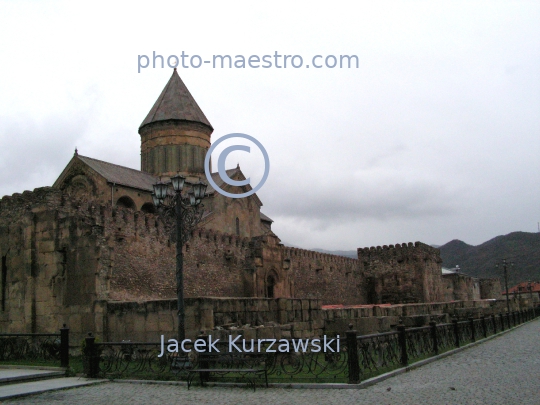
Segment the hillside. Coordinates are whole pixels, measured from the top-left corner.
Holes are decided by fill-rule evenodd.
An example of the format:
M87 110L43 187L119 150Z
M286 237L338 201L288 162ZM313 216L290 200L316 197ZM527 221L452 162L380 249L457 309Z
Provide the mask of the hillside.
M508 267L509 287L523 281L531 280L540 281L540 233L513 232L507 235L498 236L478 246L473 246L459 240L452 240L439 248L444 267L453 267L458 264L463 272L472 276L485 278L500 277L503 282L503 268L496 269L495 264L504 258L515 263L514 267Z

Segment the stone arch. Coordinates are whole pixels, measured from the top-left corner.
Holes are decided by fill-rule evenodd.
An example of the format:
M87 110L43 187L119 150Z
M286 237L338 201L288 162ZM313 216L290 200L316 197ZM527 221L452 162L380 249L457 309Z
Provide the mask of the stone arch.
M93 194L97 192L94 182L90 179L84 174L75 174L70 177L64 180L60 188L66 192L70 195L79 196Z
M122 196L117 200L116 205L118 207L122 207L130 209L136 209L136 206L134 202L130 197L126 196Z
M144 203L141 208L141 211L145 213L155 213L156 211L156 209L153 203L147 202L148 203Z
M265 288L264 289L266 298L275 298L276 286L279 280L279 278L277 272L273 269L268 272L267 273L265 278L264 283Z

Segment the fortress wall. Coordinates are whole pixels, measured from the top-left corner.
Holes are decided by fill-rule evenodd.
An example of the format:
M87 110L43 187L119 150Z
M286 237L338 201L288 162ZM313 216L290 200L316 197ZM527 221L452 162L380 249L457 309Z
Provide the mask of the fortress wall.
M480 294L482 299L501 299L502 295L501 293L503 290L500 279L496 278L490 278L488 279L479 279L480 287Z
M0 289L5 306L0 308L0 332L55 332L66 322L75 334L82 336L88 331L101 332L105 326L100 302L112 299L136 301L176 297L175 264L175 244L169 241L169 235L163 222L155 215L122 208L115 209L84 198L76 199L55 188L45 187L0 199L0 255L7 282ZM244 296L243 266L249 244L247 240L211 231L195 231L185 249L185 296Z
M167 228L159 216L152 214L122 209L113 210L108 209L103 217L105 233L109 241L113 263L110 278L111 291L108 298L121 301L171 298L176 297L176 244L170 241L169 235L174 232L174 228ZM240 238L210 230L195 230L184 248L184 289L186 297L211 296L226 296L235 297L244 296L244 275L242 271L249 246L247 238Z
M294 297L312 299L319 299L325 304L357 304L366 303L366 293L364 287L364 278L358 267L358 260L351 258L284 246L283 255L284 261L290 262L294 284Z
M94 306L94 301L99 293L99 283L96 283L96 274L100 274L101 268L99 260L101 248L101 240L92 220L86 213L94 208L89 201L86 205L78 201L67 200L61 191L48 187L44 187L11 196L5 196L0 201L0 254L2 258L2 269L6 283L2 283L1 290L3 306L0 315L0 331L5 332L57 332L63 323L70 324L73 330L101 329L95 320L100 317L100 309Z
M410 243L404 244L388 245L358 249L359 266L362 270L366 279L366 287L368 291L368 303L395 303L435 302L443 300L443 285L441 275L441 262L439 250L420 242Z

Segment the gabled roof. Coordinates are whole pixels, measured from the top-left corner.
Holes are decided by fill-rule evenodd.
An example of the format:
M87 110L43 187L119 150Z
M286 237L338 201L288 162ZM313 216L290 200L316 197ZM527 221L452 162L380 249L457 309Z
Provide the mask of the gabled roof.
M110 183L116 184L149 191L153 191L153 185L159 181L159 177L151 175L151 174L141 171L99 160L79 155L78 158L106 179Z
M139 128L154 122L169 120L177 120L197 122L201 123L213 129L211 125L185 85L179 76L175 68L170 79L147 116Z
M260 218L262 221L269 222L274 222L273 220L264 214L265 213L260 212Z
M219 172L211 173L212 178L219 188L223 189L228 186L223 180L219 174ZM233 179L236 174L240 174L240 179L245 180L245 178L238 164L237 168L226 170L226 173L229 178ZM207 188L207 193L210 194L216 192L210 183ZM251 197L255 198L255 200L259 206L263 205L259 198L254 193ZM251 191L251 186L247 184L247 189ZM201 179L204 181L206 179Z

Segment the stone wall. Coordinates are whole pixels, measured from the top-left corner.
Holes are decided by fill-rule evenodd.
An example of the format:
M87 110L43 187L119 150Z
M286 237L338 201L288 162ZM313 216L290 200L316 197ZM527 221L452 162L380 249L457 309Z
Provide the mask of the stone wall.
M122 208L113 209L87 197L80 198L66 191L47 187L0 199L0 254L5 281L1 289L0 332L56 332L65 322L78 337L89 331L113 333L126 336L138 329L132 329L107 315L114 301L127 302L143 314L163 311L162 320L151 320L151 325L142 327L146 340L165 328L164 319L170 319L171 307L142 308L136 303L175 299L175 245L170 239L172 228L158 215ZM329 328L335 314L343 309L325 310L318 308L324 304L350 304L424 302L442 301L439 251L421 243L358 249L358 260L300 249L284 247L273 233L248 239L204 229L194 231L184 249L185 293L188 298L205 297L260 297L254 301L235 301L235 310L229 309L230 301L212 301L212 323L193 324L193 331L234 322L260 326L273 321L285 335L316 334L324 327ZM484 291L495 291L498 287L495 281L482 283ZM359 319L368 317L348 315L344 319Z
M188 338L193 338L202 332L219 337L241 334L248 338L305 338L317 336L343 334L351 323L360 334L378 333L394 330L401 318L407 327L427 325L431 319L441 322L449 322L453 316L463 319L485 315L497 314L505 310L505 302L492 300L459 301L446 303L348 306L327 308L320 305L321 301L313 299L215 298L195 298L186 300L186 334ZM109 302L105 304L106 309L104 318L103 339L107 341L158 341L163 333L168 339L176 335L177 325L176 300L157 300L137 303L133 302ZM511 310L518 309L518 303L513 300Z
M446 274L442 276L443 280L445 293L444 295L445 301L460 300L473 300L481 298L481 292L479 279L460 273L454 273L452 274Z
M80 331L92 328L97 330L95 320L101 317L99 308L94 305L96 299L106 293L104 267L107 258L102 253L103 241L93 221L81 212L81 206L75 201L67 202L60 191L50 188L41 188L31 192L27 191L0 199L0 254L5 264L5 283L2 287L2 302L4 303L0 317L0 330L4 332L44 332L57 331L63 323L70 324L76 330Z
M404 244L388 245L366 248L358 248L358 254L359 266L366 278L364 286L367 292L367 299L369 303L394 303L437 302L443 300L443 287L441 277L441 262L439 250L419 242Z
M301 249L285 247L283 253L283 263L293 275L294 291L292 295L299 298L318 299L327 304L357 304L366 303L366 292L363 284L365 280L356 259L339 256Z
M503 288L502 288L500 279L496 278L490 278L488 279L479 279L480 289L480 294L482 299L502 299L502 294Z

